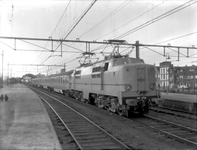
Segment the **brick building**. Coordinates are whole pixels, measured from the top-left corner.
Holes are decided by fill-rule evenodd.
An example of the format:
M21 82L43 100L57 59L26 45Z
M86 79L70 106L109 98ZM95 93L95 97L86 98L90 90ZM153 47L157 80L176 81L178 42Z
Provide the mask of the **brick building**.
M175 84L176 84L182 87L191 88L197 87L197 66L193 66L195 65L191 66L177 67L174 67L174 76L176 77Z
M159 67L157 67L158 73L159 73L158 75L160 87L165 90L168 89L186 88L197 88L197 66L177 66L177 67L172 65L170 61L163 61L165 62L161 62Z
M162 87L167 87L171 86L173 78L172 74L169 70L171 69L169 68L173 68L173 64L172 66L171 62L167 61L160 63L159 70L160 85Z

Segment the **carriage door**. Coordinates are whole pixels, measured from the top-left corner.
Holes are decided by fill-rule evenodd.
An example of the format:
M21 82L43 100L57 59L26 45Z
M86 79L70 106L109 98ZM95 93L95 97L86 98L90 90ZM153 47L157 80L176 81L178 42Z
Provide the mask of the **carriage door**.
M137 91L146 91L145 76L145 68L137 68Z

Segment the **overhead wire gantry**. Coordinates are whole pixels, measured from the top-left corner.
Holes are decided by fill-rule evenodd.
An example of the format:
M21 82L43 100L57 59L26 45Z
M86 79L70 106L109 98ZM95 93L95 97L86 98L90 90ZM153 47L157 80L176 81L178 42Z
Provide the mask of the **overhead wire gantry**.
M136 43L129 43L124 40L118 40L114 39L101 41L87 41L78 39L74 40L61 39L45 38L36 38L18 37L10 37L0 36L0 39L5 39L14 40L14 47L12 47L6 44L6 46L9 46L9 48L12 48L17 51L17 43L16 45L17 40L34 41L42 41L47 42L45 41L51 42L51 49L46 50L46 49L41 51L52 52L54 52L54 46L53 48L54 42L60 43L60 55L57 55L62 57L63 49L63 44L66 43L83 43L86 45L86 49L85 51L78 49L78 53L79 52L85 55L89 55L87 54L93 55L92 51L91 50L91 44L100 44L104 45L109 44L118 46L123 45L125 45L135 47L136 53L136 58L140 58L140 47L152 47L163 48L163 55L165 58L166 52L166 48L170 48L177 49L177 54L178 62L180 59L180 50L182 49L186 49L187 51L186 57L189 58L190 56L190 50L195 50L197 49L194 45L190 47L184 46L174 46L169 44L167 45L157 45L145 44L139 43L139 41L134 42ZM5 44L4 42L0 41L1 43ZM33 51L31 50L26 50L29 51ZM33 50L36 51L38 50ZM68 51L71 52L73 51Z

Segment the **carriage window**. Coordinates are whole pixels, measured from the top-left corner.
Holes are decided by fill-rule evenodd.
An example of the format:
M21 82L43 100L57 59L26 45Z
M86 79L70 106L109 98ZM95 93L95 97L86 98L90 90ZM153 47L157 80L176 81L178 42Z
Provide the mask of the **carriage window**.
M75 72L75 75L80 75L81 74L81 70L79 70Z
M81 77L81 70L79 70L75 72L75 77L76 79L80 79Z
M101 66L93 68L92 73L96 72L100 72L101 70Z

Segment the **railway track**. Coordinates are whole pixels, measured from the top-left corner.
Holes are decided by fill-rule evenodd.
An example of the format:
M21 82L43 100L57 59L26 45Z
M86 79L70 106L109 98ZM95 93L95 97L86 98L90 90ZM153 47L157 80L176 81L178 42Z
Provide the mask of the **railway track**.
M56 127L59 131L57 132L60 142L63 146L64 148L71 149L131 149L131 147L129 147L113 136L96 124L80 113L64 103L56 98L49 95L34 89L34 91L36 90L36 93L38 93L40 98L45 102L45 105L49 111L50 115L54 121Z
M162 107L163 108L158 107L160 108L156 107L151 107L150 110L161 113L172 115L183 118L187 118L193 120L197 120L197 115L193 113L184 112L179 110L173 109L164 108Z
M197 148L197 130L174 123L164 120L154 117L153 117L149 115L144 115L144 118L135 118L134 120L143 125L149 128L150 128L155 131L163 134L171 138L176 139L176 140L187 144L193 147Z
M177 141L181 141L181 143L185 143L188 144L189 148L191 146L195 148L197 148L197 131L189 128L187 127L182 126L178 124L172 123L168 121L160 119L155 118L147 115L146 114L144 118L133 118L132 120L136 121L136 122L141 124L146 127L150 128L152 130L156 131L157 133L161 133L167 137L171 137L171 139L176 139ZM130 149L134 149L130 146L126 148L122 148L116 147L117 148L109 147L103 149ZM60 134L64 134L62 131L62 126L61 124L60 130ZM63 141L65 142L64 138L59 140L61 141L59 142L62 143L64 142L60 142ZM57 121L59 125L60 122L61 121ZM63 135L61 135L61 137L66 137ZM87 149L92 149L93 147L91 147ZM85 134L87 133L83 132L84 135L87 135ZM72 141L73 141L71 137L70 141ZM97 144L94 148L98 146L100 148ZM74 146L77 148L75 149L80 149L76 147L78 146ZM91 145L93 143L92 141ZM66 145L68 145L67 142ZM72 143L74 142L70 142ZM83 131L83 128L82 129ZM64 132L64 129L63 130ZM87 134L88 136L88 133ZM102 150L102 147L101 148Z
M155 107L151 107L151 108L148 115L151 116L163 119L164 120L165 120L178 124L180 124L189 128L195 129L196 131L197 127L197 116L193 114L188 114L186 113L173 111L159 108Z

